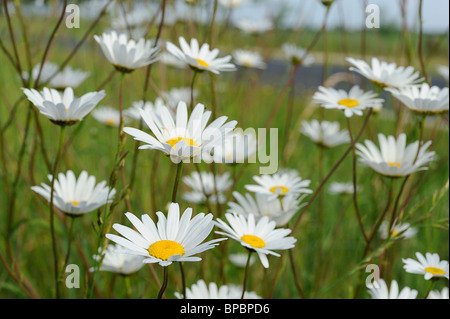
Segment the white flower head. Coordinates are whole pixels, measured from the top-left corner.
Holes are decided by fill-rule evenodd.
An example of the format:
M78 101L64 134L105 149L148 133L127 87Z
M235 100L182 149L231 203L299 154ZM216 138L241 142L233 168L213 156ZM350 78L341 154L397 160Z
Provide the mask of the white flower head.
M219 50L217 49L210 50L209 44L205 43L200 46L198 40L194 38L192 38L189 45L183 37L179 37L180 48L170 42L166 43L167 51L186 64L195 70L200 71L208 71L217 74L226 71L235 71L236 69L235 65L230 62L232 58L229 54L225 57L217 58L219 54Z
M360 158L361 163L369 166L377 172L382 175L390 177L399 177L406 176L418 171L428 169L426 165L434 159L435 151L429 152L427 150L432 141L425 142L419 149L419 140L407 146L406 143L406 134L402 133L397 139L393 136L387 137L380 133L378 137L380 149L370 140L366 140L364 145L356 143L357 153Z
M310 121L302 121L301 133L307 136L314 142L319 145L327 148L331 148L336 146L350 142L350 138L348 130L340 130L340 126L339 122L334 122L324 121L320 122L317 120L312 120Z
M328 109L336 109L343 110L346 117L350 117L355 114L359 116L363 115L363 110L377 106L385 100L377 98L377 94L371 91L364 92L359 86L355 85L348 92L344 90L339 90L332 88L326 88L321 85L313 97L313 101Z
M120 111L110 106L101 106L92 111L92 116L98 121L108 126L114 127L118 127L120 123ZM125 116L124 121L124 123L128 122L128 120Z
M242 292L242 287L234 285L223 285L219 287L215 282L211 282L207 285L204 280L200 280L189 288L186 289L186 299L240 299ZM262 299L255 292L244 292L244 299ZM175 296L179 299L183 299L183 295L175 291Z
M390 289L387 285L384 279L380 279L376 282L379 286L377 287L372 283L367 292L371 295L372 299L416 299L418 292L417 290L408 287L404 287L400 292L398 284L396 280L391 281Z
M192 215L192 208L187 208L180 218L180 209L178 203L171 203L168 212L167 216L159 211L155 214L159 217L156 226L148 214L141 215L141 220L133 214L128 212L125 214L136 230L120 224L114 224L113 227L123 237L112 234L106 234L107 238L125 247L119 252L137 255L145 257L143 263L158 263L162 266L167 266L175 262L190 262L201 261L201 257L193 256L215 247L223 238L209 241L201 243L208 237L214 226L213 215L209 214L199 213L191 219Z
M167 107L162 107L158 114L152 111L148 112L140 110L141 117L152 132L154 136L132 127L125 127L124 132L134 137L134 139L146 143L138 148L141 149L155 149L160 151L169 156L174 163L199 158L203 152L208 152L222 140L223 136L233 129L238 122L232 121L226 123L227 117L221 116L208 125L208 121L211 115L211 111L205 111L204 105L198 103L188 118L187 106L185 102L180 101L177 108L175 118L171 114Z
M65 174L60 172L55 180L53 202L56 207L68 215L74 217L82 215L95 210L104 205L111 202L116 192L115 189L110 190L110 188L106 186L107 182L103 181L97 184L95 176L89 175L86 171L82 171L77 179L73 171L69 170ZM51 198L51 188L49 185L42 183L41 186L32 186L31 189L43 197L49 202ZM52 181L52 175L48 175L49 181Z
M416 72L412 66L405 67L399 66L395 63L380 62L376 57L373 57L370 65L366 62L362 60L357 60L349 57L345 60L352 64L351 71L354 71L360 74L372 82L377 88L384 88L388 87L393 88L399 88L419 83L419 82L423 81L418 71Z
M437 253L433 253L426 252L425 256L419 252L416 252L416 256L418 261L410 258L402 259L404 265L403 267L407 273L418 274L424 275L425 280L428 280L432 278L438 278L443 277L449 280L449 264L447 260L441 260Z
M143 256L120 253L119 251L124 249L121 245L116 245L108 244L104 251L100 254L94 255L93 259L101 263L98 271L107 271L117 273L123 275L130 275L136 272L142 268L144 264L143 262L144 258ZM92 267L89 271L94 271L96 267Z
M232 52L232 55L236 63L237 64L243 67L251 68L264 69L266 68L266 63L265 63L263 58L260 53L253 51L238 49L237 49Z
M216 231L217 234L221 234L236 240L243 246L257 253L257 254L262 264L267 269L269 266L267 255L273 255L279 257L280 255L272 250L286 250L294 247L296 240L294 237L288 236L291 232L291 230L286 228L279 228L275 229L276 225L275 221L270 221L267 216L262 217L257 223L253 214L248 215L247 217L234 213L226 213L225 216L230 225L219 219L215 222L216 226L224 231Z
M449 289L448 287L444 287L441 291L435 290L430 291L429 295L428 295L427 299L449 299Z
M313 65L315 61L315 58L304 49L297 46L293 44L292 44L287 43L283 44L282 49L285 55L286 59L292 63L294 65L301 65L306 67L309 66Z
M183 198L187 201L193 203L205 203L207 199L211 203L217 203L217 201L222 205L225 201L225 197L223 194L233 183L228 172L221 175L215 175L211 172L200 172L194 171L189 175L183 177L183 181L192 191L183 193Z
M389 234L389 226L390 222L386 221L384 221L380 226L379 230L381 239L388 239L389 237L399 239L408 239L414 237L417 233L417 229L412 227L411 227L409 223L395 223L392 225L390 235Z
M297 197L301 194L309 194L313 191L307 188L311 182L310 180L302 180L302 178L298 176L293 178L290 173L277 173L272 175L268 175L254 176L253 178L257 185L245 185L245 188L249 191L257 193L265 194L268 199L274 199L279 197L288 196L292 196Z
M159 48L154 46L153 41L141 38L137 41L132 39L129 39L127 34L123 33L120 34L115 31L108 31L110 32L105 32L100 36L94 34L94 38L100 46L105 56L114 67L121 72L128 73L134 70L148 65L155 62L158 58Z
M387 89L387 91L391 92L394 97L404 104L407 108L415 113L423 115L435 115L449 112L449 88L440 88L436 86L431 87L426 83L419 85L409 86L396 89Z
M57 64L50 62L45 62L41 72L40 79L40 83L48 83L49 86L55 89L64 89L68 87L75 88L79 86L90 74L89 72L85 72L78 69L74 69L70 66L66 66L63 70L59 72L59 67ZM36 81L42 64L38 63L33 69L31 73L32 79ZM23 72L22 76L25 80L29 80L29 75L27 72Z
M339 195L352 195L354 192L354 187L353 183L339 182L332 182L330 185L328 190L330 194ZM356 190L357 192L361 190L361 186L357 186Z
M66 88L63 93L61 93L55 89L51 89L44 87L42 93L34 89L22 89L27 98L39 109L40 113L46 116L51 121L56 124L61 126L72 125L82 120L106 95L104 91L86 93L82 97L76 98L71 87Z

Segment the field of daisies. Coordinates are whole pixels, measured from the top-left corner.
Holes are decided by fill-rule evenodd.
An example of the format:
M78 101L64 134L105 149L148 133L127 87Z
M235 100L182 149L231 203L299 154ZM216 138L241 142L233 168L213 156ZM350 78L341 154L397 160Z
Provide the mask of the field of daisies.
M159 299L448 299L449 272L448 205L449 145L448 34L424 34L422 15L429 1L421 0L413 15L417 28L363 28L358 31L328 27L327 20L342 0L314 0L320 13L320 28L312 29L295 22L296 8L277 10L247 18L237 13L257 0L25 1L2 0L0 14L0 298ZM391 4L405 8L407 0ZM397 19L406 22L405 9ZM286 14L295 23L286 26Z

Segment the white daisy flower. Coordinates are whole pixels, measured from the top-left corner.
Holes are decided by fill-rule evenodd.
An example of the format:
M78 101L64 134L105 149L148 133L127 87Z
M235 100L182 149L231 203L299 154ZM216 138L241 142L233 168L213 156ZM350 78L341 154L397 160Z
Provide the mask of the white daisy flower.
M242 195L234 190L233 195L237 202L228 202L229 207L228 212L234 212L247 217L249 214L253 214L258 221L261 217L266 216L271 220L275 221L278 227L286 225L297 211L302 208L305 204L299 205L304 197L297 198L294 196L285 196L280 199L269 199L266 194L256 193L254 197L248 193Z
M384 102L384 100L377 98L377 94L371 91L364 92L360 87L356 85L351 88L349 92L332 88L326 88L322 86L319 87L317 92L313 95L313 102L320 104L320 106L329 109L336 109L343 110L346 117L350 117L355 114L359 116L363 115L363 111L367 108L372 108Z
M395 238L408 239L414 237L417 233L417 229L412 227L411 227L409 223L397 223L399 224L394 223L392 227L390 237L389 234L389 228L390 222L386 221L383 221L379 228L380 236L383 239L388 239L388 237Z
M124 115L125 115L135 120L142 120L142 118L140 114L140 110L143 110L148 113L154 112L158 114L161 109L161 107L165 107L165 103L160 97L156 98L155 102L146 101L142 100L133 102L131 107L125 110L124 111ZM174 114L170 108L169 107L169 111L171 111L171 115L174 116Z
M430 291L429 295L428 295L427 299L449 299L449 289L448 287L444 287L440 292L438 290L434 290Z
M350 69L351 71L355 71L371 81L376 87L381 88L391 87L392 88L399 88L419 83L423 81L418 71L416 72L412 66L405 67L401 66L398 67L396 63L388 63L383 61L381 62L375 57L372 58L371 65L362 60L358 60L348 57L346 60L353 65Z
M132 72L135 69L143 67L155 62L158 58L159 48L153 46L153 41L141 38L137 41L128 38L128 35L124 33L119 34L115 31L111 31L102 33L102 36L94 35L94 38L100 46L105 56L108 60L118 71L126 73Z
M189 288L186 289L186 299L240 299L242 294L242 287L235 285L223 285L219 287L215 282L211 282L207 285L204 280L200 280ZM262 299L256 293L252 292L244 292L244 299ZM180 299L184 299L183 295L175 291L176 298Z
M305 67L313 65L315 61L315 58L304 49L297 46L293 44L285 43L282 47L282 51L283 51L287 60L291 62L295 66L300 64Z
M418 261L410 258L402 259L404 265L403 267L407 273L418 274L424 275L425 280L428 280L432 278L437 278L444 277L449 279L449 262L445 260L440 260L438 253L432 253L427 252L424 257L420 252L416 252L416 256Z
M416 299L418 292L417 290L408 287L404 287L400 292L398 284L396 280L391 281L390 289L387 285L384 279L380 279L376 282L380 285L377 287L372 283L367 292L371 295L372 299Z
M100 263L101 260L101 266L99 267L99 271L107 271L124 275L130 275L136 272L142 268L144 264L143 262L144 258L143 256L119 253L118 250L123 250L124 248L122 246L109 244L101 254L94 255L93 259ZM91 272L95 270L95 267L91 267L90 270Z
M34 89L22 89L27 98L39 109L40 113L46 116L49 120L58 125L64 126L67 125L72 125L82 120L98 103L106 95L104 91L86 93L82 97L76 98L71 87L66 88L62 94L57 90L44 87L42 92L40 92Z
M288 196L292 196L297 197L301 194L305 193L309 195L313 191L307 188L311 182L310 180L304 180L300 177L293 177L287 173L283 173L281 174L277 173L272 175L253 176L254 181L258 183L258 185L245 185L245 189L252 192L264 194L266 195L268 199L274 199L279 197Z
M53 88L62 90L68 87L76 88L91 74L78 69L73 69L69 66L65 67L61 72L58 72L60 67L56 64L51 62L45 62L41 72L40 79L40 83L47 83L48 81L48 86ZM37 80L38 75L40 70L41 64L39 63L32 69L31 75L33 80ZM27 72L23 72L22 76L25 80L29 80L29 75Z
M439 65L441 66L438 66L437 70L440 75L448 82L449 80L449 66Z
M163 92L162 95L168 106L172 107L175 110L179 102L182 101L186 103L189 103L191 98L191 89L188 87L183 87L179 88L173 88L171 89L167 92ZM193 97L196 98L198 95L198 90L194 89L193 93Z
M108 126L114 127L118 127L120 124L120 111L110 106L101 106L92 111L92 116L98 121ZM124 118L124 123L128 122L128 118Z
M354 192L354 187L353 183L348 183L342 182L344 183L336 182L332 182L330 185L328 190L330 194L337 195L341 194L344 195L352 195ZM361 187L357 186L357 192L361 190Z
M238 267L243 268L245 268L247 264L248 256L248 254L246 253L236 253L234 254L229 254L228 257L231 263ZM249 266L253 265L255 261L255 256L253 255L250 256Z
M174 120L167 107L162 107L159 114L152 112L147 112L140 110L141 117L154 134L155 138L149 134L137 129L129 127L124 127L124 132L134 137L134 139L146 143L138 148L141 149L156 149L171 157L173 162L187 161L192 158L198 158L204 152L209 151L222 140L223 136L233 129L237 123L236 121L231 121L226 124L227 116L221 116L207 126L211 111L205 111L204 105L198 103L188 119L187 106L185 102L179 102Z
M167 51L192 68L197 71L207 71L218 74L225 71L235 71L236 69L235 65L229 62L233 58L229 55L218 59L219 50L217 49L210 50L209 44L205 43L200 46L197 39L193 38L191 39L190 46L183 37L179 37L179 42L181 49L172 43L167 41L166 45Z
M431 145L431 141L424 143L418 153L419 144L419 140L407 146L406 145L406 134L402 133L397 139L393 136L386 137L382 134L378 134L380 149L370 140L365 140L365 146L359 143L356 143L357 153L360 158L361 163L369 166L377 172L382 175L390 177L399 177L406 176L418 171L428 169L426 165L434 159L435 151L427 152L428 147Z
M185 192L182 197L187 201L193 203L205 203L207 199L211 203L218 203L223 204L226 198L223 194L233 183L228 172L221 175L215 175L210 172L202 172L199 174L196 170L188 176L183 176L183 181L191 190L191 192Z
M237 129L232 132L226 135L222 143L214 147L213 152L212 159L217 163L225 163L229 164L236 163L245 163L245 160L248 159L257 152L258 147L258 143L256 139L254 134L244 132L239 129Z
M237 64L243 67L252 68L264 69L266 68L266 64L263 59L263 58L260 53L252 51L247 50L237 49L232 52L232 55L236 63Z
M236 240L243 246L257 253L262 265L267 269L269 266L267 255L273 255L279 257L280 255L272 250L286 250L294 247L296 240L294 237L286 237L291 233L291 229L281 228L275 229L276 225L275 221L270 221L268 217L264 215L256 224L254 215L251 214L246 217L235 213L226 213L225 216L228 221L230 226L223 221L219 219L215 222L216 226L225 231L216 231L217 234L221 234Z
M260 34L265 33L274 29L275 26L273 21L272 20L268 18L256 19L250 19L242 18L234 22L235 27L236 27L245 33L252 35Z
M331 148L336 146L350 142L350 138L348 130L340 130L340 126L339 122L334 122L324 121L320 122L317 120L312 120L310 121L302 121L301 133L307 136L314 142L319 145L327 148Z
M95 176L89 175L86 171L82 171L77 179L73 171L70 170L65 173L67 174L59 173L55 180L53 201L55 206L64 213L73 217L80 216L86 213L93 211L106 204L111 203L117 190L114 189L110 190L105 180L97 184ZM51 188L49 185L42 183L41 186L32 186L31 189L43 197L49 202L51 198ZM49 182L52 182L52 175L48 175Z
M180 219L180 209L178 203L171 203L168 212L167 217L160 211L156 212L158 219L156 226L148 214L141 215L141 220L131 213L127 212L125 215L133 225L137 231L123 225L115 223L112 227L123 237L112 234L106 234L106 237L116 243L121 245L126 248L119 252L137 255L145 257L143 263L158 263L162 266L168 266L174 262L189 262L200 261L202 258L194 256L215 247L223 238L201 243L208 237L214 226L213 215L209 214L200 213L191 219L192 213L192 208L186 208Z
M426 83L419 85L409 86L396 89L387 89L387 91L391 92L393 96L405 105L410 110L418 114L429 115L440 114L449 112L449 88L440 88L436 86L431 87Z

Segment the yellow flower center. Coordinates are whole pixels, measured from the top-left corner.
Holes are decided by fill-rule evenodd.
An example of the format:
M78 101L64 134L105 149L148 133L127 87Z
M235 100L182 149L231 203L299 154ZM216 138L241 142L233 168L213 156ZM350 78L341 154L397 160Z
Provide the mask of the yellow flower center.
M189 138L181 137L176 137L171 139L165 142L170 145L176 150L176 149L175 145L180 141L184 141L186 142L188 146L194 146L198 147L198 144L193 140Z
M273 186L275 187L271 187L270 190L272 193L279 194L283 194L283 195L287 193L290 190L286 187L282 186Z
M358 106L359 106L359 102L356 100L347 98L347 99L340 100L338 103L340 105L342 105L346 107L351 108Z
M116 122L115 119L111 118L107 118L105 121L106 124L110 126L115 126Z
M78 206L79 202L77 201L69 201L65 203L68 203L66 204L70 203L74 205L74 206Z
M397 162L388 162L389 167L396 166L399 168L401 167L401 163Z
M265 246L265 242L260 238L256 236L252 235L245 235L241 237L241 240L255 248L261 248Z
M427 267L426 266L425 271L434 275L445 275L445 271L439 268L431 267Z
M183 255L185 252L183 246L176 242L171 240L162 240L154 243L148 248L148 251L150 255L161 260L167 261L171 256L176 255Z
M196 58L196 60L199 64L200 66L205 67L209 67L209 64L203 60L202 59Z

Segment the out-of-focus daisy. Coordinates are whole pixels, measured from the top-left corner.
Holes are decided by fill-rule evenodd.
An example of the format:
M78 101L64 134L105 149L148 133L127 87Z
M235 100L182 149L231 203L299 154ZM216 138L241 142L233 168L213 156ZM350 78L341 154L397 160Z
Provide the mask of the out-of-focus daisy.
M215 282L211 282L207 285L204 280L200 280L189 288L186 289L186 299L240 299L242 294L242 287L234 285L223 285L219 287ZM262 299L254 292L244 292L244 299ZM175 296L179 299L184 299L183 295L175 291Z
M297 46L293 44L292 44L287 43L283 44L282 49L288 61L290 61L292 64L296 66L301 64L303 66L308 67L306 66L310 66L315 63L315 58L304 49Z
M176 68L183 69L187 67L187 64L182 61L170 53L166 51L165 51L160 54L160 58L159 61L164 64L168 66L174 67Z
M288 196L294 196L296 197L304 193L309 194L313 191L307 188L311 182L310 180L302 180L300 176L293 178L288 174L285 173L281 174L277 173L272 175L268 175L254 176L253 179L259 185L245 185L245 188L249 191L257 193L265 194L269 199L274 199L279 197Z
M102 106L97 108L92 112L92 116L98 121L106 125L113 127L118 127L120 123L120 114L119 110L117 110L110 106ZM124 118L124 123L125 123L129 120L126 118Z
M158 263L162 266L167 266L175 262L191 262L200 261L201 257L193 256L215 247L221 239L216 239L203 243L202 242L208 237L214 226L213 218L212 214L208 214L200 213L191 219L192 215L192 208L186 208L180 219L180 209L178 203L171 203L168 211L167 218L160 210L155 214L159 217L156 226L148 214L141 215L141 220L130 212L125 214L128 219L133 225L137 231L123 225L115 223L112 227L123 237L112 234L106 234L107 238L125 248L119 252L137 255L145 257L143 263Z
M438 290L434 290L430 291L429 295L428 295L427 299L449 299L449 289L448 287L444 287L440 292Z
M294 247L296 240L294 237L288 236L291 232L291 230L286 228L279 228L275 229L276 225L275 221L270 221L267 216L262 217L258 222L255 222L255 217L251 214L246 217L235 213L226 213L225 216L230 226L220 219L215 222L217 227L218 227L224 231L216 231L217 234L221 234L236 240L243 246L257 253L262 265L267 269L269 266L267 255L273 255L279 257L280 255L272 250L286 250Z
M387 91L391 92L394 97L400 101L409 109L415 113L426 115L432 115L445 113L449 112L449 88L440 88L436 86L431 87L426 83L419 85L409 86L396 89L387 89Z
M160 114L153 112L147 112L140 110L141 117L153 133L155 137L143 131L130 127L125 127L124 132L134 137L134 139L146 143L138 148L141 149L156 149L171 157L173 162L178 163L183 160L188 160L195 157L200 156L202 152L209 151L222 140L223 136L233 129L238 122L232 121L226 123L227 117L221 116L208 125L207 124L211 114L210 110L206 112L203 104L197 104L189 118L186 102L179 102L174 120L167 107L161 107Z
M252 68L264 69L266 68L266 64L263 59L263 58L260 53L252 51L246 50L237 49L232 52L232 55L236 64L237 64L243 67Z
M190 87L182 87L180 88L173 88L171 89L167 92L163 92L162 95L167 105L171 107L175 110L179 102L182 101L188 104L191 98L191 92L192 94L195 99L198 95L198 90L194 89L192 93Z
M213 157L214 162L219 163L226 163L230 164L235 163L245 163L245 160L251 158L256 152L258 147L258 143L256 139L254 134L245 132L240 129L235 129L234 131L226 135L222 143L218 144L213 150Z
M119 71L124 73L128 73L134 70L148 65L158 60L159 48L154 46L152 41L141 38L137 41L128 38L127 34L124 33L120 34L115 31L110 31L102 33L102 36L94 35L94 38L100 46L105 56L112 65Z
M243 195L238 192L234 191L233 195L237 202L228 202L229 207L228 212L232 213L233 212L246 216L253 214L257 220L266 215L271 220L275 221L277 226L282 226L286 225L297 211L305 205L300 204L304 196L297 198L294 196L285 196L279 200L277 199L269 199L266 194L256 193L254 197L248 193Z
M348 130L340 130L340 126L339 122L334 122L324 121L320 122L317 120L312 120L310 121L302 121L301 133L307 136L314 142L319 145L327 148L331 148L342 144L350 142L350 138Z
M228 257L231 263L238 267L243 268L245 268L247 263L248 258L248 254L244 253L236 253L234 254L229 254ZM251 266L255 261L255 257L253 254L250 258L249 265Z
M368 292L371 295L372 299L416 299L418 292L417 290L408 287L404 287L400 292L398 284L396 280L391 281L390 289L387 285L384 279L379 279L378 281L379 287L375 287L373 284L369 287Z
M101 254L97 254L93 256L93 259L100 263L101 260L101 266L99 267L99 271L107 271L117 273L123 275L130 275L136 272L142 268L144 264L143 262L144 258L143 256L119 253L116 251L125 249L122 246L109 244ZM94 271L95 267L91 267L89 271Z
M233 183L228 172L226 172L222 175L215 175L210 172L199 172L194 171L189 175L183 177L183 181L192 191L183 193L183 198L187 201L193 203L206 203L207 198L209 203L218 203L223 204L226 198L223 194Z
M56 64L51 62L45 62L41 72L40 79L40 83L47 83L51 88L62 90L68 87L76 88L91 74L88 72L84 72L84 71L67 66L60 72L58 72L60 67ZM33 80L37 80L38 75L40 70L41 64L39 63L32 69L31 75ZM23 72L22 76L25 80L29 80L29 75L27 72Z
M441 65L439 66L438 66L437 70L440 75L448 82L449 80L449 68L450 67Z
M423 81L423 78L421 78L419 72L415 70L412 66L405 67L401 66L398 67L396 63L388 63L383 61L381 62L375 57L372 58L371 65L362 60L357 60L349 57L345 60L352 64L351 71L355 71L371 81L375 87L382 88L390 87L393 88L399 88L419 83Z
M404 265L403 267L407 273L418 274L424 275L425 280L428 280L432 278L437 278L444 277L449 279L449 263L445 260L440 260L438 253L432 253L427 252L424 257L420 252L416 252L416 256L418 261L410 258L402 259Z
M142 118L140 114L140 110L150 113L150 112L154 112L158 114L161 108L165 106L164 102L160 97L156 98L154 103L149 101L146 101L142 100L133 102L131 107L125 110L124 109L124 114L130 118L136 120L142 120ZM174 114L170 108L169 110L173 116Z
M417 229L412 227L411 227L409 223L402 223L396 224L395 222L393 226L392 225L390 236L389 235L389 226L390 222L386 221L384 221L380 226L379 230L381 239L388 239L388 237L396 238L407 239L414 237L417 233Z
M356 85L351 88L349 92L332 88L326 88L322 86L319 87L317 92L313 95L313 101L328 109L336 109L343 110L346 117L350 117L354 114L359 116L363 115L363 110L374 107L374 106L384 102L384 100L377 98L377 94L371 91L364 92L360 87Z
M329 187L328 190L329 193L332 194L336 195L340 194L347 195L352 195L354 192L354 187L353 183L346 183L332 182ZM357 192L360 191L361 187L357 186Z
M219 4L227 8L236 8L248 2L248 0L219 0Z
M48 118L54 123L61 126L72 125L80 121L96 106L99 101L103 99L106 95L104 91L86 93L82 97L76 98L71 87L66 88L62 94L57 90L44 87L42 92L40 92L34 89L22 89L27 98L38 108L40 112Z
M166 45L167 51L192 68L197 71L208 71L217 74L226 71L235 71L236 69L235 65L229 62L233 58L229 55L221 58L217 58L219 52L218 48L210 50L209 44L205 43L200 46L197 39L192 38L189 45L183 37L179 37L179 42L181 49L172 43L167 41Z
M251 35L255 35L264 33L270 31L274 29L274 23L271 19L267 18L264 18L260 19L240 19L234 22L234 24L237 28L246 33Z
M106 204L112 202L116 191L107 187L107 181L102 181L96 185L96 177L88 174L86 171L82 171L77 179L73 171L69 170L65 174L60 172L55 180L53 201L55 206L63 212L73 217L80 216L86 213L93 211ZM49 202L51 198L51 188L49 185L42 183L41 186L32 186L31 189L43 197ZM52 175L48 175L49 182L52 182Z
M418 171L428 169L426 165L434 159L435 151L428 152L427 149L431 145L431 141L424 143L418 153L419 141L415 141L406 147L406 134L402 133L397 139L393 136L387 137L380 133L378 136L380 146L379 150L376 145L370 140L365 140L365 146L359 143L356 143L357 153L360 157L360 161L364 164L369 166L377 172L382 175L390 177L399 177L406 176Z

